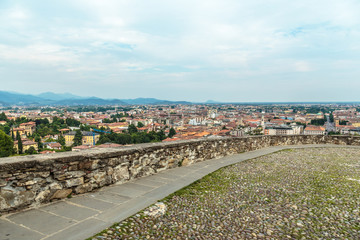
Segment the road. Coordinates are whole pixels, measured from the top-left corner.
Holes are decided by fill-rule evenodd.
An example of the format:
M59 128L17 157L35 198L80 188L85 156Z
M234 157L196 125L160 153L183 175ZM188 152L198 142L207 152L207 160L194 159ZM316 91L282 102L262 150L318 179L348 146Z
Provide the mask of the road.
M326 115L327 120L325 124L326 131L329 132L336 132L335 122L334 124L334 122L330 122L330 119L328 115Z

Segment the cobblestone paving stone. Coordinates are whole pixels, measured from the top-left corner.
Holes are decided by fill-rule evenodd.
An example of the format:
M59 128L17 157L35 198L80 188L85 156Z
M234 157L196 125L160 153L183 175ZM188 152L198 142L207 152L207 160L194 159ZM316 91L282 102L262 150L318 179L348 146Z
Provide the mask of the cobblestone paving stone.
M101 239L359 239L360 233L360 150L348 148L315 148L313 149L294 149L282 151L220 169L185 188L169 196L161 201L166 207L166 213L149 215L149 208L107 229L90 239L96 240ZM157 209L153 206L150 210Z

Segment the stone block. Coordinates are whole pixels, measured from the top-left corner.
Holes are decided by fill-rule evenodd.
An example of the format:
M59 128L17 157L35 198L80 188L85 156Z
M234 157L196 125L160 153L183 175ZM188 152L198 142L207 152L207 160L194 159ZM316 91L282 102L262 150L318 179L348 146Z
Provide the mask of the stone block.
M55 182L54 182L49 185L49 189L53 190L57 190L62 189L62 186L59 184Z
M3 187L7 185L7 181L3 179L0 179L0 187Z
M127 166L126 165L124 166L118 166L113 169L113 171L112 178L114 182L119 182L124 181L130 179L130 174Z
M85 172L83 171L68 171L70 172L66 172L65 174L67 177L68 178L77 178L81 177L85 175Z
M35 201L40 203L45 201L49 196L51 194L51 190L45 190L43 191L42 191L38 194L37 195L35 198Z
M84 178L82 177L78 178L76 178L70 179L65 181L65 185L68 189L69 188L83 184L84 184Z
M50 172L46 171L42 172L37 172L35 173L35 177L39 177L46 178L50 175Z
M49 198L52 199L61 199L66 198L70 193L71 195L72 189L60 189L62 190L58 190Z
M1 210L5 210L13 208L17 208L23 206L28 205L34 201L35 196L34 192L30 190L17 189L15 188L5 187L1 189L0 190L0 208Z
M79 165L79 170L84 170L82 169L89 170L94 170L98 168L98 164L99 160L93 160L91 161L80 162Z
M76 187L74 191L75 191L76 194L80 194L92 191L93 189L93 187L91 183L86 183L81 185L80 185Z

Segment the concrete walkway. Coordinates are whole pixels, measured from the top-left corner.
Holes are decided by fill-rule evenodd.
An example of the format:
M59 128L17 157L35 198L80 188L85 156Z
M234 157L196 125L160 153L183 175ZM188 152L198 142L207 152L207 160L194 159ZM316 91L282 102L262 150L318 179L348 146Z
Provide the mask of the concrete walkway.
M59 201L41 206L41 207L3 216L0 217L0 240L48 240L52 239L67 240L77 239L82 240L92 236L115 223L123 220L163 198L176 191L188 185L210 173L217 170L222 167L285 149L294 148L325 147L352 147L350 146L324 145L301 145L297 146L282 146L266 148L258 150L197 163L190 166L167 170L155 175L138 179L122 184L105 187L96 192L75 196L72 198Z

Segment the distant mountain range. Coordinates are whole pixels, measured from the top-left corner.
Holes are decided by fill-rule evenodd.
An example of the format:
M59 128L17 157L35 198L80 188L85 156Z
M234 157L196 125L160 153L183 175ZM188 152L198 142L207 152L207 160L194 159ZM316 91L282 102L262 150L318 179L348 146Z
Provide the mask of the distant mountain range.
M47 92L36 95L23 94L17 93L12 92L0 91L0 106L11 106L15 105L28 106L64 106L87 105L136 105L151 104L155 105L166 104L191 104L191 102L183 101L175 101L161 100L153 98L147 98L125 99L104 99L96 97L83 97L79 96L69 93L64 93L60 94L51 92Z

